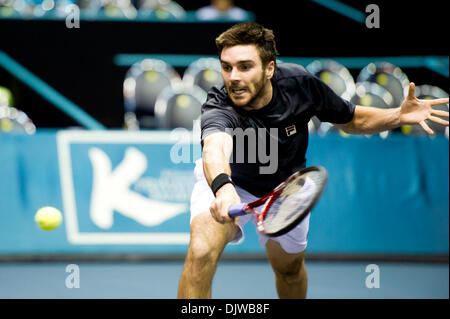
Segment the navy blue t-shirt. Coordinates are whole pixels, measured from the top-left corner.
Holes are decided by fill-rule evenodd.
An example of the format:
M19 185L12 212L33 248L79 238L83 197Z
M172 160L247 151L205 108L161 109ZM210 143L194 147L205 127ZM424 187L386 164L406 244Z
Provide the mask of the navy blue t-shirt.
M337 95L325 84L298 64L285 63L278 63L272 81L273 95L269 104L260 109L247 111L233 105L225 88L213 87L208 94L207 101L203 104L201 113L201 136L202 140L213 132L226 132L233 136L233 155L230 163L232 178L236 185L259 197L264 195L277 186L295 171L305 167L306 163L305 155L308 143L308 123L314 115L324 122L340 124L348 123L353 117L355 106ZM236 138L243 136L248 133L243 142L237 142ZM249 137L252 131L256 138Z

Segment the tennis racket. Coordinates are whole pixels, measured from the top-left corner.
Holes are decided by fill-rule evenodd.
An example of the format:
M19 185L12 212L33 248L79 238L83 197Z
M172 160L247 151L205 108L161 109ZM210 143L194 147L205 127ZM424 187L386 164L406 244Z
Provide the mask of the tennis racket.
M228 214L232 218L249 214L255 214L257 221L257 229L268 236L273 237L279 236L285 234L301 222L307 215L315 205L320 197L326 185L328 176L326 169L319 166L312 166L296 172L290 176L282 183L269 193L255 201L248 203L235 204L230 206ZM261 211L257 212L255 208L262 206Z

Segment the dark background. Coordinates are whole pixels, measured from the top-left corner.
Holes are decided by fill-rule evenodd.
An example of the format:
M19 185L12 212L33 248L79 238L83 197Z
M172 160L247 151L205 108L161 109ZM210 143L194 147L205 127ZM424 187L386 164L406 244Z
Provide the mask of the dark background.
M123 127L123 107L122 84L127 68L115 66L112 59L118 53L199 54L216 54L214 39L223 31L230 27L232 23L170 23L81 21L80 29L67 29L64 21L20 20L0 20L0 48L18 62L109 128ZM417 3L409 1L371 1L345 0L341 1L363 12L368 4L375 3L380 7L381 29L368 29L363 25L308 0L294 1L275 1L235 0L236 5L255 13L256 21L275 31L279 55L293 57L388 56L406 56L449 55L447 33L447 11L443 1L429 1ZM38 128L75 126L75 122L26 86L0 68L0 85L10 88L15 98L14 106L26 112ZM438 86L448 92L448 78L423 68L404 68L403 70L416 85L429 84ZM207 5L209 1L178 0L179 4L189 11ZM350 69L355 79L360 70Z

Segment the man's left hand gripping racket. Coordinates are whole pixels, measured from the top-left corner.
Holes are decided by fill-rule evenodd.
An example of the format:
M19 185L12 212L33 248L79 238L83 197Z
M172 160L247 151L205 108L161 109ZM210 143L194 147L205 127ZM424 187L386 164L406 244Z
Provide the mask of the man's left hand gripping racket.
M313 166L301 170L291 175L282 183L269 193L254 202L236 204L229 207L229 216L233 218L239 216L250 214L255 214L257 219L257 230L269 236L274 237L282 235L288 232L302 221L316 204L322 193L327 183L327 172L325 168L318 166ZM260 213L256 212L255 208L263 205Z

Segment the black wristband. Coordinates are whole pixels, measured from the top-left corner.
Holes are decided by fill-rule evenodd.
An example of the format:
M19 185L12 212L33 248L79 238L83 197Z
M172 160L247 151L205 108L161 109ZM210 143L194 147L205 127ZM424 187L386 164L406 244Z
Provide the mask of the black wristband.
M217 192L223 185L224 185L228 183L234 184L231 178L228 174L222 173L215 177L215 178L211 184L211 188L214 194L215 196Z

